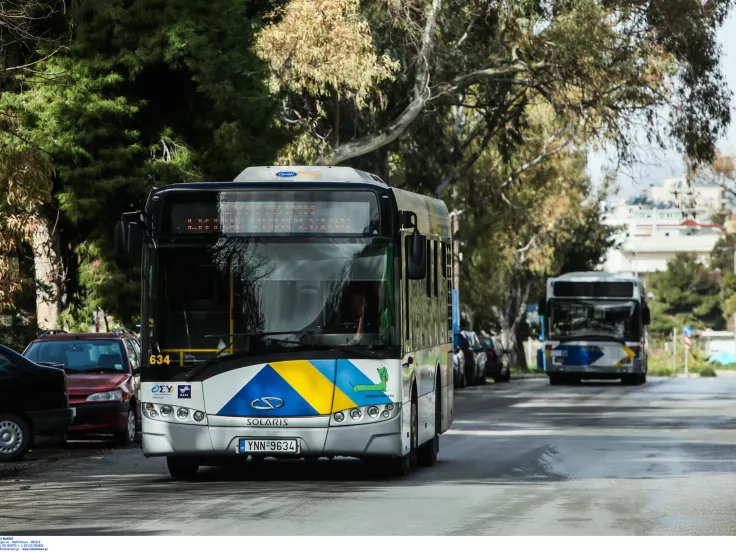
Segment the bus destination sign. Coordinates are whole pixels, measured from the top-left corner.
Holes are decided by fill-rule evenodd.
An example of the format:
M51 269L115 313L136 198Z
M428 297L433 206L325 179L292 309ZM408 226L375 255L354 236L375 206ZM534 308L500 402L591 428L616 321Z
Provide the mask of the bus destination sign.
M371 217L371 203L361 202L277 201L239 201L222 201L218 204L208 203L174 203L171 207L171 234L209 234L213 233L225 235L250 234L291 234L314 233L341 234L362 234L369 228Z

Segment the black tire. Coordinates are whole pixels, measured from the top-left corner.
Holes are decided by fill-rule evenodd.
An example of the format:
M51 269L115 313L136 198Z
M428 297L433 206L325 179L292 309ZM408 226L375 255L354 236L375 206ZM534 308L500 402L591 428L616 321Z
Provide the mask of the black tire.
M21 417L11 414L4 414L0 413L0 462L5 462L16 461L22 458L30 448L33 441L33 436L30 425Z
M549 379L550 385L557 386L561 385L565 382L564 381L563 377L559 375L549 375Z
M493 378L495 383L506 383L510 381L510 371L505 374L502 373L497 376L493 376L495 377Z
M190 480L194 479L199 469L199 464L194 459L186 457L168 456L167 458L167 467L172 478L180 480Z
M115 434L115 444L127 446L132 444L136 441L138 424L137 421L137 410L132 402L130 403L128 413L127 423L125 429Z
M629 386L638 385L641 383L640 375L636 374L638 375L630 375L622 376L621 380L621 384Z
M645 373L640 376L640 384L645 384L647 380L647 374Z
M441 411L442 411L440 387L440 378L437 376L435 395L435 428L433 438L420 446L418 452L418 462L420 466L429 467L436 465L439 448L439 444L441 421Z

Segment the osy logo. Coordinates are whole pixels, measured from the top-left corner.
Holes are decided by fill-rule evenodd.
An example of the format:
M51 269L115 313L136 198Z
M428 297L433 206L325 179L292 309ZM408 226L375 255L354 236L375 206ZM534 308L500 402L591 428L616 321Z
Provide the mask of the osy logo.
M171 394L173 391L173 386L171 385L153 385L151 392L154 394Z

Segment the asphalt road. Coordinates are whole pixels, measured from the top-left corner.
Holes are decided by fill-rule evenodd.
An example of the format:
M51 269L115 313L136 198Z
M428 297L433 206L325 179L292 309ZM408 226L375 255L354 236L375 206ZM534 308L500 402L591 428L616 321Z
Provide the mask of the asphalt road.
M163 459L144 459L139 449L105 450L91 443L87 456L62 459L46 467L0 479L0 534L11 535L387 535L736 535L736 378L652 379L642 387L625 387L615 382L551 388L544 379L514 381L457 391L457 417L450 432L442 438L438 464L399 480L369 473L358 460L324 460L311 467L299 462L268 462L239 471L205 468L196 482L176 482L170 479Z

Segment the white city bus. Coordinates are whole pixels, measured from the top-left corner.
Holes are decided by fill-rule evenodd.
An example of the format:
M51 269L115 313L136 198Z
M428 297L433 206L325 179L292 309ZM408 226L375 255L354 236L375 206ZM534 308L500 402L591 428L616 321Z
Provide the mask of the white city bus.
M146 361L141 373L142 448L146 457L165 456L173 478L191 478L201 467L239 458L300 457L308 460L346 456L378 461L404 475L416 465L434 465L439 448L439 435L449 428L453 417L451 253L450 215L443 201L389 187L374 175L347 167L248 167L232 182L174 184L152 190L143 211L124 214L116 227L116 255L120 266L131 266L142 253L142 311L141 338Z
M580 272L547 279L546 294L539 302L544 328L544 368L552 385L567 382L578 382L582 379L621 379L624 384L638 385L646 382L647 368L647 327L651 319L643 284L636 276L624 276L600 272Z

